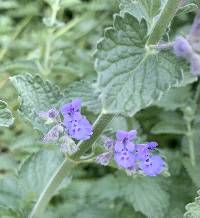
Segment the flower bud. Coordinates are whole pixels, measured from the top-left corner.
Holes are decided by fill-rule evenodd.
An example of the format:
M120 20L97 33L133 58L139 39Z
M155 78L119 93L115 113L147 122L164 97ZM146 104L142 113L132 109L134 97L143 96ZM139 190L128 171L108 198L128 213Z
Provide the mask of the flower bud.
M191 55L192 57L193 51L191 45L189 43L184 37L180 36L178 37L177 37L174 43L173 48L174 52L177 57L181 57L184 58L189 61L191 60Z
M198 54L194 53L192 56L191 61L191 73L195 76L199 76L200 74L200 56Z

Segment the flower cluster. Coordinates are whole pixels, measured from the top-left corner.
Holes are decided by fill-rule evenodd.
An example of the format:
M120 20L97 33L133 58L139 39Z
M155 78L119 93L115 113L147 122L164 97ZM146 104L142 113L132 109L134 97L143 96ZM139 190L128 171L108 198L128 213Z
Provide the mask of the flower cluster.
M200 75L200 55L195 52L187 39L181 36L177 37L173 46L174 52L177 57L180 57L186 59L189 63L190 61L190 66L192 74L196 76L196 75Z
M181 57L187 60L190 64L191 71L193 75L198 76L200 75L200 43L199 45L200 39L200 11L196 16L193 23L191 30L188 36L185 38L181 36L177 37L173 46L173 48L174 52L177 57Z
M90 138L93 133L92 130L92 126L86 118L80 113L81 103L79 99L77 99L68 104L63 105L61 108L61 112L64 118L64 121L63 121L65 128L66 132L73 138L77 139L78 140L86 140Z
M75 144L71 138L78 140L88 140L91 136L93 134L93 130L92 126L86 118L86 117L81 114L81 101L78 99L76 99L71 102L62 106L60 109L60 112L54 108L53 108L46 112L43 112L39 113L40 118L46 120L46 123L51 124L53 123L54 125L43 138L45 142L54 142L58 141L61 145L60 144L61 149L64 153L68 153L71 154L75 153L78 149L77 145ZM61 118L60 113L62 114L63 120L63 122Z
M153 149L154 151L158 144L155 142L151 142L144 144L135 144L131 141L136 138L137 134L137 130L132 130L128 132L124 131L117 131L116 136L116 140L107 139L105 143L106 152L97 156L96 161L102 165L108 165L111 159L113 158L118 167L126 169L128 173L135 172L142 172L146 175L151 176L155 176L161 173L164 169L165 162L163 160L159 155L153 154Z

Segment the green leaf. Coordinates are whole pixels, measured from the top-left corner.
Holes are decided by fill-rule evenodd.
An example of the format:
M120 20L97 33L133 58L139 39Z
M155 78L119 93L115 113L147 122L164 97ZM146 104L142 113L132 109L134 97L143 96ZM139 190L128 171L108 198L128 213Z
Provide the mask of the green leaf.
M153 25L153 18L157 15L159 14L161 7L161 0L124 0L120 0L120 4L121 14L128 12L139 19L140 20L143 18L147 21L149 25Z
M200 187L200 171L199 173L200 165L199 161L198 159L196 165L192 165L191 162L191 160L190 159L185 157L186 158L182 158L182 161L183 165L185 168L188 174L191 178L194 184L198 187Z
M49 150L45 149L47 150L42 150L35 154L34 154L24 162L21 168L20 167L19 176L20 177L19 184L20 186L24 196L28 197L29 196L33 197L35 199L39 196L45 187L57 168L63 160L64 158L60 151L56 152L55 150Z
M122 177L124 178L119 179L119 183L121 184L122 194L129 203L131 203L135 210L135 211L139 211L146 215L147 217L152 218L158 217L161 218L163 217L167 210L169 205L169 195L161 185L158 178L142 177L131 178L127 177Z
M198 197L195 198L195 202L187 204L186 207L187 212L185 212L184 217L185 218L199 218L200 216L200 190L196 193L198 193Z
M0 207L4 207L4 212L8 213L7 212L11 210L19 214L23 214L25 218L30 212L33 202L37 200L38 197L43 190L53 174L63 160L64 158L62 154L58 151L45 149L38 152L29 157L22 165L18 173L17 177L4 177L0 182ZM68 184L69 180L69 176L63 185ZM18 217L22 218L22 215Z
M11 111L7 108L7 103L1 100L0 101L0 127L2 126L7 127L11 126L13 123L14 119L13 119Z
M164 108L166 110L175 110L179 108L184 108L192 98L193 94L190 86L183 86L185 87L173 88L171 89L165 93L164 93L163 97L154 103L156 106Z
M16 177L12 176L14 177L5 177L5 178L0 180L0 214L2 213L3 215L8 214L16 215L19 212L20 208L20 200L21 198L20 191L18 188L17 180Z
M159 179L155 178L143 177L131 177L124 174L120 174L116 176L110 175L106 176L97 180L76 180L71 183L68 188L61 193L61 194L65 201L65 207L70 208L67 210L73 209L69 205L72 201L79 205L83 205L92 204L94 208L95 206L101 207L101 205L104 209L108 209L111 207L117 208L116 210L121 210L120 208L127 208L127 203L132 205L135 211L134 212L140 212L151 218L157 217L162 218L166 211L169 204L169 196ZM119 209L116 204L118 198L122 206L119 207ZM134 215L132 210L132 217L141 217L138 215ZM78 210L76 209L80 207L74 207L77 214ZM126 217L125 215L122 217Z
M45 126L42 120L38 117L38 113L44 111L46 111L54 106L56 106L59 101L62 97L62 95L58 87L53 85L48 81L43 81L38 75L36 76L31 76L30 74L27 74L23 75L19 75L12 77L11 76L11 81L15 87L18 92L20 99L21 104L19 110L23 117L27 119L32 122L34 128L41 130L41 131L45 129Z
M198 9L198 6L196 4L192 3L185 5L179 8L178 12L177 10L177 15L183 15L187 13L192 12Z
M164 112L159 115L160 119L160 121L155 124L151 130L152 133L155 134L183 134L183 135L187 133L187 129L183 118L182 115L176 112Z
M3 170L8 171L14 171L16 166L17 166L17 162L13 157L11 154L0 154L0 172L1 170L5 171Z
M89 111L91 111L95 113L100 113L101 109L101 103L99 98L99 94L96 89L93 83L85 80L86 81L81 81L75 82L68 86L66 90L65 88L64 95L64 97L61 103L63 104L68 101L70 101L76 98L77 98L81 99L82 105L82 106L86 107Z
M114 27L106 30L104 38L97 45L95 68L98 73L98 86L102 93L102 100L104 109L111 113L118 112L122 112L130 116L134 115L138 111L150 105L160 98L164 93L172 87L179 86L184 77L183 76L183 70L187 67L185 63L175 58L174 55L169 52L163 51L160 52L146 48L145 45L147 30L147 26L145 21L138 22L136 18L125 12L124 17L116 15L114 19Z

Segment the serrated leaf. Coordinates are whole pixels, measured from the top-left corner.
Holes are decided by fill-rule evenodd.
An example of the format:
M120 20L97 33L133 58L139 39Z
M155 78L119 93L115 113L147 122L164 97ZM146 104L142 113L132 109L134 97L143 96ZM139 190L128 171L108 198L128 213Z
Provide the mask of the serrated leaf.
M94 83L93 85L91 80L91 82L84 80L86 81L81 81L75 82L70 85L65 89L64 93L64 97L62 101L62 104L72 100L77 98L81 99L82 105L82 106L86 107L89 111L91 111L95 113L99 113L101 110L101 103L99 98L99 94L94 86ZM65 100L66 102L64 102Z
M160 52L145 48L145 44L147 31L147 26L145 21L138 22L136 18L126 12L124 17L117 15L114 20L114 27L106 30L104 38L97 45L95 68L98 73L98 86L102 93L102 98L103 106L109 113L122 112L130 116L134 115L138 111L152 104L163 95L163 93L171 88L179 85L183 79L183 70L187 67L185 63L175 58L174 55L169 52L164 51Z
M187 204L186 207L187 212L184 214L184 218L199 218L200 216L200 190L196 193L198 193L198 197L195 198L195 202Z
M198 10L198 6L196 4L192 3L185 5L179 8L178 12L177 10L177 15L183 15L187 13L195 11L197 8Z
M12 116L12 112L7 108L7 103L1 100L0 101L0 128L1 126L8 127L12 125L14 120Z
M165 214L168 208L169 202L169 195L163 188L160 184L159 180L157 178L141 177L132 178L132 179L124 177L120 180L119 181L121 185L122 190L122 194L129 203L131 203L135 210L135 211L139 211L146 215L147 217L152 218L158 217L160 218L164 217Z
M128 12L139 19L140 20L143 18L148 22L149 26L153 25L153 18L157 15L159 14L161 7L161 0L120 0L120 4L121 14Z
M45 128L43 121L38 117L38 113L44 111L46 111L57 104L62 97L62 94L57 86L55 86L48 81L43 81L38 75L36 76L31 76L30 74L27 74L23 75L19 75L11 77L11 81L15 87L18 92L20 98L21 104L19 110L23 117L31 121L34 127L35 128L41 130L42 132Z

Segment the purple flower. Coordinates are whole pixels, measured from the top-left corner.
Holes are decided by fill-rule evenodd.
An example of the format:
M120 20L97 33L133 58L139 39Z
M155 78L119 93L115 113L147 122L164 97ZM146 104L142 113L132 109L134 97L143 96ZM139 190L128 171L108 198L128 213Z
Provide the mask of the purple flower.
M103 153L97 156L96 158L96 162L104 166L107 166L109 163L112 157L112 153L110 152L106 152L104 153Z
M124 141L122 142L130 141L136 138L137 134L137 131L136 130L132 130L128 132L121 130L120 130L116 132L116 137L118 141Z
M58 112L55 108L51 108L49 111L45 112L41 112L39 113L39 117L45 120L52 121L56 121L56 119L59 115L59 110Z
M200 56L198 54L194 53L192 56L191 63L191 70L192 74L196 76L200 75Z
M93 129L92 126L86 118L81 116L82 117L78 117L74 118L75 119L70 122L69 122L67 126L66 125L69 135L73 138L74 138L78 140L86 140L90 138L93 133Z
M178 37L177 37L174 43L173 48L174 52L177 57L181 57L186 59L186 60L190 61L191 57L193 53L193 51L191 45L189 43L184 37L180 36Z
M149 142L147 143L148 149L153 150L158 146L158 143L156 142Z
M134 153L135 151L135 156L137 161L144 161L150 157L150 152L148 146L148 144L138 144L135 146L135 150Z
M61 152L66 153L70 155L74 154L75 153L79 150L79 147L74 143L72 139L71 139L66 135L65 134L63 141L63 142L60 146L60 148Z
M63 129L62 126L58 125L57 125L53 127L52 127L49 132L45 135L44 136L43 141L48 143L49 142L54 142L58 140L59 138L60 133Z
M117 139L114 145L114 159L117 165L126 169L130 169L134 168L135 164L135 157L133 153L132 154L133 150L134 152L135 146L131 141L132 140L136 137L137 133L137 131L136 130L132 130L128 132L120 130L121 131L117 131L116 135L116 139Z
M164 162L162 158L158 155L155 155L151 157L145 161L140 163L140 167L141 169L144 173L145 174L149 176L155 176L159 174L163 171L164 167Z
M64 117L67 116L73 116L75 113L80 112L81 104L81 103L80 99L76 99L71 102L62 106L60 110L62 114Z
M93 129L92 126L87 119L83 116L82 116L80 111L81 107L81 101L78 99L77 99L61 107L61 112L64 118L64 124L66 132L73 138L77 139L78 140L86 140L90 138L93 133Z
M115 152L114 155L114 159L117 165L120 167L127 169L133 169L135 166L135 157L133 153L128 151L124 149L122 152Z

